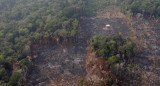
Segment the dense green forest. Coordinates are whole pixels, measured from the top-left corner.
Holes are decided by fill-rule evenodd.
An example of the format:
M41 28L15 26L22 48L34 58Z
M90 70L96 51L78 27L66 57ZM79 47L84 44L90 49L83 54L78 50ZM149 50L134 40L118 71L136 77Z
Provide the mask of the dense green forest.
M27 57L31 50L27 46L29 41L34 42L37 40L42 39L45 37L54 36L58 35L59 32L68 36L74 36L77 32L77 30L79 26L79 18L85 16L93 16L97 10L102 8L109 3L108 1L104 0L0 0L0 79L1 85L16 86L20 85L20 81L19 80L27 68L29 64L29 61ZM20 63L16 69L13 68L13 64L17 62L17 61ZM22 69L22 71L19 70Z
M144 14L142 15L148 17L153 17L159 20L160 20L160 0L121 0L124 2L121 4L122 8L122 12L129 14L136 15L138 13Z

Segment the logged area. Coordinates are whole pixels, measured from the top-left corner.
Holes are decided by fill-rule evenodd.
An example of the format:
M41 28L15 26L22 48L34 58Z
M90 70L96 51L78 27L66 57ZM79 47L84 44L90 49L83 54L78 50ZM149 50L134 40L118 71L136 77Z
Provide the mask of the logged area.
M54 46L50 46L49 48L41 48L43 49L33 51L35 54L36 58L33 59L33 64L30 72L29 73L28 77L28 81L27 85L30 86L45 85L43 84L49 83L49 85L47 86L63 85L71 86L72 85L76 85L76 82L79 77L84 75L85 74L84 61L85 56L86 52L85 51L85 47L82 45L84 44L74 45L75 44L71 45Z
M62 44L56 44L44 47L40 48L42 49L37 49L32 52L33 53L32 66L29 72L27 80L27 86L41 86L45 85L50 86L73 86L71 85L76 86L76 84L79 78L84 76L85 74L85 66L86 51L86 47L87 45L85 36L81 36L82 33L79 33L76 38L74 38L70 41L63 41Z

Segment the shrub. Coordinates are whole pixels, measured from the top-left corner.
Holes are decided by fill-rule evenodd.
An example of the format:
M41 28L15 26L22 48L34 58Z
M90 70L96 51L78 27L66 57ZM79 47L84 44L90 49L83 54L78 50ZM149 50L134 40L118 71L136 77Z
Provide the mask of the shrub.
M18 81L20 80L21 76L21 74L17 72L13 72L13 73L9 80L8 86L19 86Z
M25 58L21 60L20 63L23 69L27 68L27 67L29 64L29 60L26 58Z

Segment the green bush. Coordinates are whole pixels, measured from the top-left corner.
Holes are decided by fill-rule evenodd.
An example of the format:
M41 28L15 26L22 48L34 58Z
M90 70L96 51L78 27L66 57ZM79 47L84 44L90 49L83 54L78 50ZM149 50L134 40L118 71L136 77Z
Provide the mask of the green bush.
M21 74L17 72L13 72L13 73L9 80L8 86L19 86L18 80L19 81L21 77Z
M20 63L23 69L27 68L29 64L29 60L26 58L25 58L21 60Z
M7 82L9 79L9 77L5 68L1 67L0 68L0 80L4 80L2 81Z
M112 56L110 57L109 57L107 61L112 64L114 63L118 63L120 61L120 57L118 56Z

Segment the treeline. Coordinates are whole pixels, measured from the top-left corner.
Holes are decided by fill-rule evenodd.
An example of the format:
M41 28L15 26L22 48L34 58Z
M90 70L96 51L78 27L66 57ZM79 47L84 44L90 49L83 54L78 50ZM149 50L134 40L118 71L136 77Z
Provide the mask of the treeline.
M21 84L19 80L21 79L21 77L25 71L29 64L29 61L27 57L28 53L30 53L29 43L38 40L42 39L45 36L51 36L58 35L58 33L61 33L69 36L73 36L76 34L79 27L79 19L84 16L93 16L96 12L97 10L101 8L102 9L108 2L105 0L0 0L0 85L17 86ZM16 68L13 68L15 64Z
M105 35L100 34L98 35L93 36L91 40L89 41L89 45L91 49L97 56L98 57L106 61L106 64L104 65L102 65L102 70L100 71L104 71L107 72L106 78L103 80L107 80L105 81L101 81L100 85L98 86L110 86L114 85L121 86L128 86L132 84L133 85L139 85L141 82L141 73L138 71L140 70L139 66L136 65L132 63L132 59L134 58L135 54L134 50L135 46L135 44L132 40L128 38L126 39L122 38L122 36L118 34L115 35L111 38L110 38Z
M144 15L142 16L153 17L154 17L158 19L159 21L160 19L160 0L119 0L123 2L121 5L122 6L122 10L124 13L136 15L138 13L140 13Z

